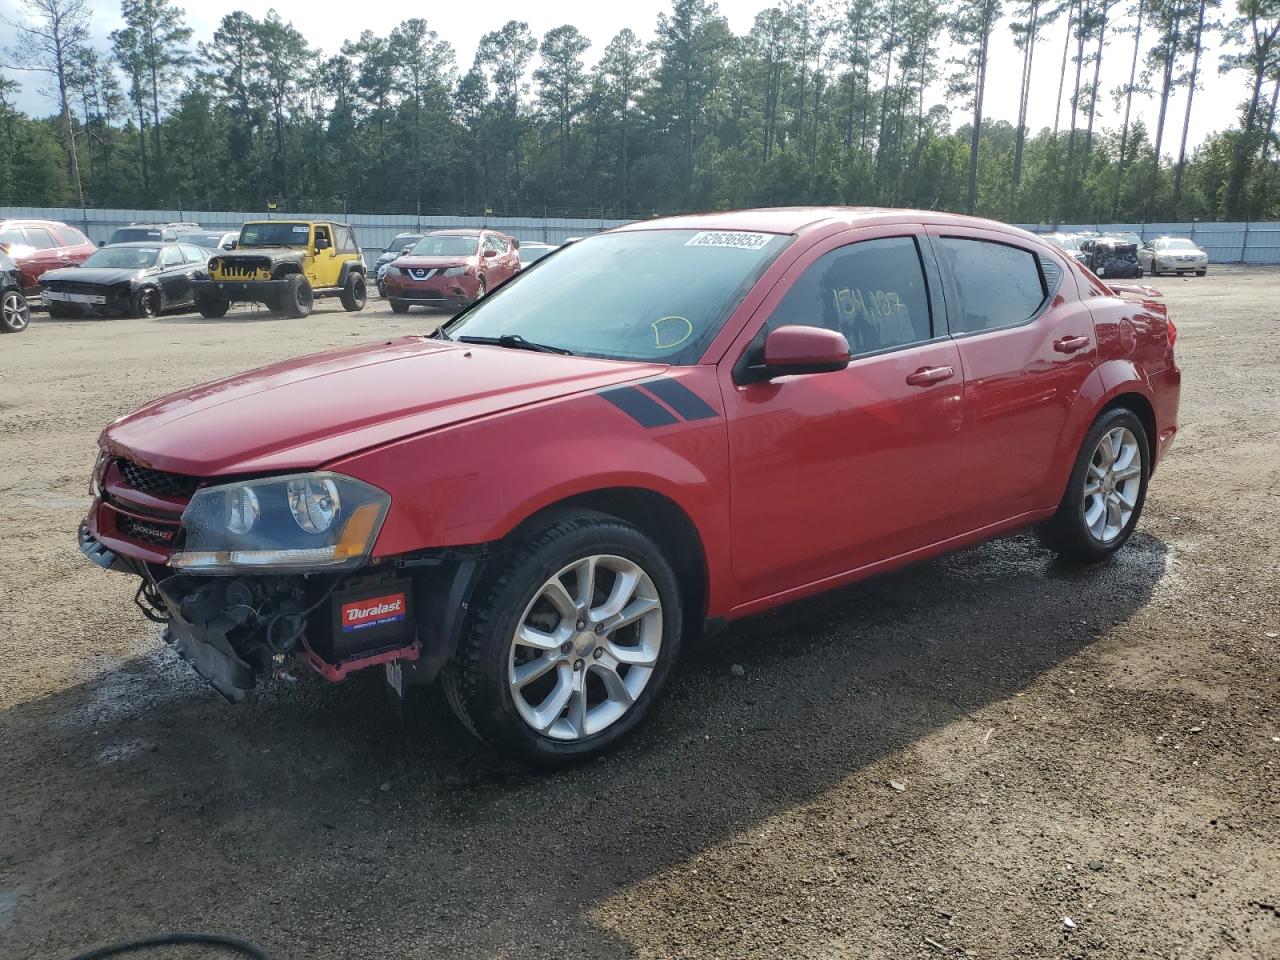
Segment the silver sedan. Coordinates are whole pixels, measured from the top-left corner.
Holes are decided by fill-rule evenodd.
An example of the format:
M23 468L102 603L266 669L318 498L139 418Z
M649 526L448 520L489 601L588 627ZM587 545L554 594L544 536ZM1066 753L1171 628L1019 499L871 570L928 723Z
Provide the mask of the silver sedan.
M1193 272L1198 276L1205 276L1208 265L1208 257L1206 252L1189 239L1163 237L1145 242L1138 250L1139 261L1145 272L1153 277L1163 273L1184 274Z

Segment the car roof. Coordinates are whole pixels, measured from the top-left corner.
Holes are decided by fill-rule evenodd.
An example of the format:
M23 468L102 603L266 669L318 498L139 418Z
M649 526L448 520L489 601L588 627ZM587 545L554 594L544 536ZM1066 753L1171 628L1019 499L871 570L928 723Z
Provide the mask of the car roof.
M501 232L495 229L481 228L458 228L454 229L432 230L422 236L469 236L478 237L483 233L494 233L501 234Z
M784 234L799 234L839 225L854 227L896 223L923 223L996 229L1023 237L1035 237L1030 232L996 221L937 211L872 207L780 207L683 215L638 222L615 228L619 231L655 229L683 229L762 232Z
M51 226L62 227L72 226L62 221L26 219L10 219L8 220L0 219L0 227L13 227L34 226L47 227Z
M176 246L182 243L186 243L186 240L160 240L156 241L129 241L110 244L105 248L123 248L128 247L132 248L166 246Z

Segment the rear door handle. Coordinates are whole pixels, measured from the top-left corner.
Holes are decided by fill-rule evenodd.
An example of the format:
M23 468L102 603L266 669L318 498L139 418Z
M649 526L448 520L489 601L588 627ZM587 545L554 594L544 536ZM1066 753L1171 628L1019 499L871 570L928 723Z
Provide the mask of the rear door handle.
M1064 353L1073 353L1088 346L1089 340L1086 336L1068 336L1055 341L1053 346L1056 351Z
M954 368L950 366L942 366L940 367L923 367L915 371L906 377L906 384L914 386L926 386L949 379L954 376Z

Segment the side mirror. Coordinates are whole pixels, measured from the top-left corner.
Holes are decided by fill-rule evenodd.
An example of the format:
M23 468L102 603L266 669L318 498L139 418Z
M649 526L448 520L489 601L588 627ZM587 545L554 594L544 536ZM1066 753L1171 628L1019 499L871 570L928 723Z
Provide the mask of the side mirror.
M413 246L405 246L400 252L400 256L406 256L410 254Z
M845 337L836 331L803 325L786 325L769 332L763 348L763 358L758 356L734 378L741 384L765 381L784 376L832 372L846 369L850 361L850 347Z
M497 251L490 249L485 249L482 253L482 257L486 259L492 258L497 255Z
M106 243L105 242L100 240L97 244L98 247L101 248L105 247Z
M520 247L520 241L516 238L511 238L511 241L513 249L518 250Z
M317 252L320 251L330 249L331 245L329 240L326 238L317 238L315 241L315 248Z

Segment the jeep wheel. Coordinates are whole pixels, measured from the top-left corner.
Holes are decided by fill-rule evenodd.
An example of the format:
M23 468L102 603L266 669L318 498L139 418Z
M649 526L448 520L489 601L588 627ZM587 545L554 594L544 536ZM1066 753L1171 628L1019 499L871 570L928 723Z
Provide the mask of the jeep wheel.
M203 317L212 319L224 317L227 313L230 305L229 300L206 294L196 294L195 299L195 307Z
M30 309L28 303L22 293L17 290L6 290L0 297L0 333L19 333L26 329L30 320Z
M131 301L131 315L140 318L152 318L158 316L161 311L161 298L159 290L153 287L145 287L135 293Z
M352 271L349 275L340 297L344 309L349 312L361 311L365 306L367 299L367 287L364 275L358 271Z
M411 305L403 300L391 299L390 304L393 313L399 314L403 314L407 313Z
M639 529L605 514L583 512L546 525L513 545L478 592L457 651L444 676L446 696L462 723L483 740L530 763L551 766L584 760L613 747L641 721L658 695L679 650L682 625L681 595L672 567L657 545Z
M284 279L286 285L282 295L282 302L283 312L288 316L294 318L304 318L310 315L313 305L313 294L311 286L305 277L299 274L291 274Z

